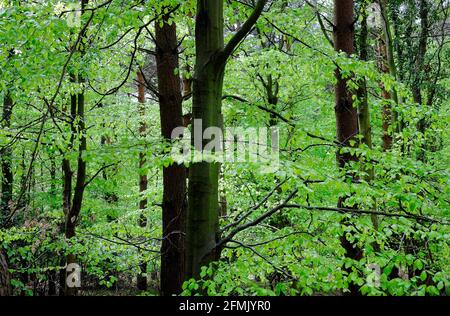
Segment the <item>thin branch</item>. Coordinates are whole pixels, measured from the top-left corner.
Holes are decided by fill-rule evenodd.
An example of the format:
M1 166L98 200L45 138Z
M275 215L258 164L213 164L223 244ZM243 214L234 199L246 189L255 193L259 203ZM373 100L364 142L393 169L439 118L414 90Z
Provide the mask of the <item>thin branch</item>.
M104 170L108 168L118 164L119 162L117 163L115 163L103 166L83 185L83 188L86 188L100 173Z
M378 215L388 217L401 217L420 221L424 221L434 223L445 225L450 225L450 221L444 220L445 219L439 220L433 218L419 215L415 215L410 213L405 214L391 213L372 210L365 210L348 208L326 207L320 207L303 205L293 204L285 204L282 208L301 208L309 210L314 210L335 212L342 213L363 214L374 215Z
M298 190L296 189L280 204L276 206L270 210L266 212L254 220L246 223L233 229L229 234L218 242L216 247L220 247L224 245L228 242L231 241L234 236L238 233L250 227L256 226L257 225L278 211L286 207L286 206L291 199L297 194Z

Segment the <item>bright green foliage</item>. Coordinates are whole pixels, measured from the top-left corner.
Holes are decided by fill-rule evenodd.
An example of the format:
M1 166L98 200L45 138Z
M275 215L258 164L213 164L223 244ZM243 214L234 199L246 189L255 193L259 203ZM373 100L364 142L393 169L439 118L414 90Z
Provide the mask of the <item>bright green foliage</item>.
M450 157L449 46L430 38L426 58L430 70L421 77L424 96L432 86L438 87L431 106L414 104L411 92L411 61L415 46L408 47L399 35L397 44L406 55L395 55L400 73L398 80L378 71L376 56L376 39L370 39L369 62L336 54L322 33L314 9L299 1L289 1L289 9L283 8L282 1L276 1L257 23L257 29L244 40L230 59L225 72L223 94L240 97L223 99L224 126L261 127L270 125L270 109L278 114L276 124L280 131L280 167L269 174L263 165L252 163L223 163L219 183L219 195L226 199L227 214L220 217L220 228L224 229L265 198L282 181L286 182L244 220L250 222L281 203L294 189L299 190L288 203L291 207L281 209L260 223L236 234L223 250L220 260L202 268L199 279L185 281L182 295L329 295L346 293L350 281L357 282L363 295L450 295L450 200ZM151 53L155 48L148 32L164 10L180 5L173 15L180 37L180 75L191 77L195 60L194 33L195 19L188 14L195 11L196 1L146 1L144 6L138 1L114 1L84 15L79 24L71 22L70 2L40 1L36 4L24 1L0 1L0 101L8 90L14 101L11 129L0 129L0 147L13 147L14 197L19 200L10 226L0 229L0 245L7 255L15 293L33 294L33 285L42 287L64 264L64 255L75 253L83 270L83 285L122 289L128 293L135 293L131 286L143 259L148 263L148 275L153 279L148 295L158 294L157 276L160 262L161 227L162 167L173 163L170 145L161 140L157 99L150 92L146 105L147 137L139 138L139 118L134 81L137 66L146 66L149 76L154 72ZM67 242L62 233L64 218L61 196L61 161L64 156L74 162L77 158L79 131L72 131L67 123L66 111L70 105L70 94L86 90L86 118L88 145L83 157L87 163L88 180L76 237ZM353 90L361 77L367 80L372 129L373 149L363 145L338 149L334 141L336 132L333 104L334 69L340 66L342 75L353 79L348 83ZM394 136L393 148L387 152L382 149L382 109L381 86L398 91L399 105L388 99L403 124L402 131L394 134L395 126L389 127ZM225 25L233 29L250 14L252 10L238 1L225 1ZM350 151L360 158L349 167L359 181L348 182L336 166L336 150ZM148 174L147 228L139 227L139 174ZM363 259L355 262L346 258L338 239L342 233L365 250ZM260 79L270 77L277 81L279 88L277 105L269 104L265 88ZM69 52L80 30L88 22L86 55ZM351 227L339 224L350 212L333 210L339 197L348 196L347 205L355 208ZM444 17L437 1L431 1L433 7L431 21L438 31ZM409 24L414 31L414 11L399 22L397 34L406 34ZM88 80L82 86L70 82L69 73L82 74ZM327 19L332 20L332 8L325 2L317 8ZM379 214L380 226L376 231L370 218L370 211ZM146 152L146 166L138 169L139 152ZM417 124L425 118L428 123L425 133L418 131ZM369 183L364 176L369 167L373 168L374 179ZM187 98L183 104L186 113L190 113L192 100ZM393 10L406 1L392 1ZM90 7L101 5L104 1L91 1ZM351 267L353 272L347 275L342 266ZM73 148L69 145L71 135L76 135ZM105 197L115 195L118 201L111 202ZM284 42L283 49L269 41ZM379 267L380 275L374 274L374 266ZM231 38L231 32L226 32L225 41ZM222 232L222 237L232 230L228 228Z

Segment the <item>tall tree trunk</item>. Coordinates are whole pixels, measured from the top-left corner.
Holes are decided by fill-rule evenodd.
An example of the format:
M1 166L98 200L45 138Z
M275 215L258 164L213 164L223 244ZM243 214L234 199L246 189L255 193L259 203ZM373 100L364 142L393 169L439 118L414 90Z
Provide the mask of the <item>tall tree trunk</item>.
M194 142L194 138L202 137L204 130L209 127L220 126L222 90L225 64L217 61L216 55L224 46L224 39L223 0L198 0L197 5L196 32L196 61L193 85L193 116L194 120L200 119L203 126L193 125L193 143L195 150L201 151L204 145L203 141L200 147ZM201 266L217 259L216 248L219 213L218 188L219 171L220 165L216 163L199 162L189 166L189 203L187 215L186 248L186 278L199 276Z
M13 182L12 159L12 149L9 145L7 148L2 148L0 152L2 179L1 186L0 209L0 229L6 227L6 222L10 215L11 211L11 206L13 195ZM10 275L8 269L8 265L7 258L2 246L0 244L0 296L8 296L12 295L12 290L10 282ZM5 92L3 103L2 124L2 128L10 128L11 124L13 101L9 93L10 92Z
M426 0L420 0L419 10L419 14L421 22L421 26L420 30L418 50L416 56L416 60L414 72L414 78L412 86L412 92L414 101L420 105L422 104L422 97L421 88L423 73L423 68L425 56L427 48L428 32L428 5ZM421 128L418 129L422 132Z
M8 146L4 147L0 150L1 167L2 175L1 189L0 204L0 228L4 225L10 214L11 210L11 205L13 197L13 181L12 158L12 146ZM9 129L11 125L11 120L13 104L13 101L8 91L6 91L4 97L3 104L2 123L1 127L5 129Z
M83 153L87 150L86 135L86 131L84 109L85 106L84 101L84 92L82 92L77 95L77 129L81 135L78 137L80 138L78 148L77 168L74 192L71 206L66 218L65 233L66 240L75 237L75 229L78 221L82 206L86 177L86 163L83 159ZM77 287L68 287L66 283L65 294L69 296L77 294ZM76 263L76 258L74 254L68 254L66 258L66 264L68 265ZM79 82L84 82L80 75ZM69 270L67 276L71 273Z
M339 69L336 69L335 73L337 81L335 88L335 109L337 136L337 140L342 148L350 145L350 141L354 140L358 133L358 115L357 110L353 105L352 94L347 85L348 79L343 78ZM335 50L345 52L348 56L354 52L354 4L353 0L334 0L334 40ZM346 252L346 257L355 260L360 260L362 257L362 250L356 245L348 239L344 233L340 238L341 244ZM339 168L345 169L349 162L357 160L357 157L348 153L342 153L339 149L337 152L337 161ZM359 292L358 286L351 281L349 285L350 294L357 295ZM345 207L345 197L339 199L338 204L338 208ZM349 225L348 220L341 222L344 226ZM351 273L351 269L345 269L347 273ZM353 175L347 175L349 178Z
M139 219L139 226L143 228L147 227L147 219L145 215L145 211L148 203L147 198L142 196L147 189L148 185L147 172L144 172L146 160L145 149L144 145L143 151L139 153L139 191L141 197L139 203L139 208L141 211ZM138 110L140 118L139 129L139 134L141 138L145 138L146 134L147 125L145 119L145 84L143 72L139 71L137 72L138 94L138 98L139 108ZM139 290L147 290L147 262L140 262L140 272L137 278L137 286Z
M359 131L362 136L362 142L368 146L371 150L373 146L372 141L372 131L369 105L368 101L367 84L366 78L365 77L359 80L358 88L356 93L359 104L358 109L358 115ZM368 61L368 44L367 42L368 38L367 11L367 6L366 2L363 2L361 10L362 17L360 34L359 39L359 48L360 60L364 61ZM367 174L366 181L371 182L374 178L374 169L370 164L369 167L364 170ZM372 214L371 218L375 229L378 229L378 217Z
M386 59L389 73L394 79L398 79L397 76L397 69L394 57L394 49L393 38L391 29L391 25L388 13L388 0L377 0L380 9L382 29L383 31L383 37L386 49ZM395 127L396 132L401 132L403 123L402 123L398 113L395 111L391 117L391 121ZM392 88L392 91L390 92L390 96L395 103L399 105L399 100L397 92L395 88ZM392 113L392 107L387 111Z
M428 10L429 12L428 4L426 0L420 0L419 13L421 21L421 28L419 38L419 42L418 51L416 57L415 73L414 78L412 89L413 96L415 103L419 104L419 106L428 106L423 104L422 103L422 93L421 88L423 80L424 75L424 67L425 57L427 49L428 33ZM417 125L418 131L424 135L428 124L427 120L427 116L421 118ZM422 161L426 160L426 139L420 148L420 152L418 154L418 159Z
M79 139L76 177L72 203L67 211L65 227L65 236L67 240L75 237L75 230L79 217L81 211L86 180L86 163L83 159L83 154L87 148L86 128L85 117L85 99L84 90L79 93L71 97L72 115L74 107L76 108L76 118L72 125L72 137L74 136ZM77 295L78 291L78 287L70 287L66 282L65 295L70 296ZM66 265L76 264L76 258L74 254L68 254L66 257ZM82 57L84 54L84 39L86 36L86 30L84 30L84 34L81 34L82 42L81 40L79 50ZM83 15L89 0L81 0L81 15ZM70 164L66 166L67 161L62 163L64 164L63 170L66 177L66 171L71 175ZM77 83L83 83L85 81L82 74L78 74ZM66 271L66 281L71 274L71 271ZM67 166L69 170L64 170ZM64 199L68 199L66 195ZM67 182L65 185L69 186Z
M209 127L222 128L221 106L224 71L227 60L239 44L252 29L262 12L267 0L259 0L256 4L254 10L247 20L224 47L224 35L223 0L198 0L197 6L196 29L195 33L196 49L196 61L193 85L193 115L194 121L192 143L197 151L201 151L208 140L202 140L203 132ZM186 234L186 278L197 277L199 276L201 266L206 265L218 258L221 250L216 248L219 216L218 184L220 163L199 162L192 165L189 170L188 206ZM195 124L195 120L201 120L201 124Z
M179 294L184 280L185 262L184 258L186 214L186 171L183 165L175 163L163 169L163 201L162 205L163 215L163 236L161 252L161 295L167 295ZM156 55L161 126L161 134L170 143L172 131L177 127L182 126L182 96L180 76L176 72L179 66L177 32L175 23L168 24L169 16L165 15L163 19L163 24L156 23Z
M383 100L382 115L382 131L383 129L382 138L382 145L384 150L389 150L392 146L392 142L393 142L391 126L392 126L392 118L391 93L384 87L383 83L380 83L381 88L381 92ZM378 69L383 73L389 73L389 67L387 64L387 58L386 47L384 38L378 38L378 53L379 57L378 64Z
M335 108L337 135L337 140L341 146L348 146L350 141L356 137L358 133L358 115L357 110L353 105L352 94L347 85L348 79L343 78L339 69L336 69L335 74L337 81L335 88ZM354 11L354 5L353 0L334 0L334 7L335 25L334 38L335 50L344 52L348 55L352 54L354 50L354 26L353 21ZM337 157L339 168L344 168L349 161L356 160L356 157L347 153L341 153L338 150Z
M358 86L357 95L359 103L358 112L359 130L362 136L362 141L370 148L372 148L372 132L370 116L370 111L368 101L367 85L366 78L362 78L359 82ZM367 41L368 37L367 14L367 5L364 1L361 11L362 16L360 36L359 37L359 42L360 60L364 61L368 61L368 52Z

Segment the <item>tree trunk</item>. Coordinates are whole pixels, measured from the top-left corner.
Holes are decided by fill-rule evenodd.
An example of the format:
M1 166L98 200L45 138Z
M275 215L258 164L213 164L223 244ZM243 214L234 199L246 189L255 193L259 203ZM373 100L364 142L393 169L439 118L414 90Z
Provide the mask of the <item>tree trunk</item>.
M52 209L57 209L59 206L57 202L58 201L58 197L56 183L57 185L56 168L56 164L55 157L51 154L49 158L50 160L50 189L51 203ZM53 296L57 294L57 286L58 282L57 277L57 269L48 271L48 286L49 284L48 293L49 296ZM53 264L58 265L60 262L54 262L53 260L57 261L59 258L52 258Z
M86 137L86 131L84 109L85 105L84 100L84 92L77 95L77 130L81 134L80 137L78 149L77 168L75 185L71 207L66 216L65 234L66 240L75 237L75 229L78 221L82 206L86 177L86 163L82 157L87 148ZM75 287L68 287L66 283L65 295L71 296L77 294L78 289ZM76 258L74 254L68 254L66 258L66 264L68 265L76 263ZM79 82L83 81L80 75ZM66 275L66 278L70 272L69 270Z
M388 0L377 0L380 8L381 15L381 19L383 34L383 38L385 45L387 67L390 74L394 79L397 79L397 69L394 57L394 49L392 33L390 20L388 14ZM398 113L394 112L391 116L391 124L395 126L395 130L399 133L402 129L402 123ZM399 105L399 100L397 92L395 88L392 88L392 91L390 92L390 96L395 103ZM387 113L392 112L391 106L389 109L386 109L386 118L388 118Z
M335 73L337 81L335 88L335 108L337 135L337 140L342 148L350 145L350 140L356 140L355 136L358 134L358 115L357 110L353 105L352 94L347 85L348 79L343 78L339 69L336 69ZM345 52L348 56L354 52L354 5L353 0L334 0L334 40L335 50ZM360 260L362 257L362 250L347 238L344 232L340 239L342 247L346 250L346 257L355 260ZM339 168L343 169L347 166L349 162L357 160L357 157L348 153L341 153L339 149L337 152L337 161ZM359 292L358 286L350 281L349 288L351 295L357 295ZM338 208L345 207L345 197L339 199L338 204ZM341 223L345 226L350 224L348 218ZM351 268L344 270L348 273L352 272ZM346 176L353 177L351 174Z
M196 33L196 62L193 83L193 120L200 119L203 126L193 125L193 144L197 152L203 150L204 142L199 146L194 142L194 138L201 137L205 129L213 126L220 127L221 107L223 80L225 64L217 61L216 55L224 46L224 39L223 0L199 0L197 4ZM219 213L218 186L219 171L220 167L218 163L199 162L189 166L189 203L187 215L186 250L186 278L198 277L201 267L216 259L216 248Z
M185 242L186 208L185 198L186 194L186 171L183 165L173 164L163 169L163 201L162 205L163 215L163 236L161 252L161 295L168 295L179 294L184 280L185 262L184 258ZM175 23L168 24L169 16L165 15L163 19L162 28L158 22L155 27L156 41L156 55L161 126L161 134L170 143L172 130L183 125L182 116L182 96L180 76L176 72L179 66L178 45L176 27Z
M414 81L413 82L412 90L414 101L420 106L426 106L429 104L423 105L422 102L422 93L421 91L424 74L424 65L425 55L427 50L428 32L428 12L429 8L426 0L420 0L419 14L421 21L421 27L419 39L419 45L416 60ZM421 118L417 125L418 131L424 134L428 126L427 118L426 116ZM425 162L426 156L426 140L422 145L418 154L418 159Z
M372 141L372 131L368 98L366 77L359 80L357 92L357 98L359 103L358 112L359 131L362 136L362 141L368 148L372 149L373 146ZM362 18L361 25L361 30L359 38L359 46L360 58L363 62L368 60L368 45L367 41L368 37L367 12L367 4L364 2L361 9ZM370 165L363 171L367 172L366 181L371 182L374 178L374 167ZM378 217L372 214L371 218L375 229L378 229Z
M275 112L277 111L276 106L277 108L278 100L279 84L278 80L274 80L272 75L270 73L267 77L267 82L266 91L268 104L269 104L271 109ZM277 124L278 119L275 114L271 113L270 116L269 122L269 126L272 127L276 126Z
M6 222L11 212L10 206L12 202L13 194L13 183L12 160L12 148L10 147L0 149L1 166L2 176L0 204L0 229L6 226ZM8 269L8 265L7 258L0 244L0 296L8 296L12 295L12 290L10 282L10 275ZM4 97L2 119L2 128L10 128L11 124L11 120L13 103L10 93L6 92Z
M193 115L194 121L192 143L197 151L201 151L208 140L202 140L203 132L210 127L222 128L222 122L221 107L224 71L227 60L239 44L252 29L262 12L268 0L260 0L256 2L253 12L246 21L224 47L224 28L223 8L224 0L198 0L197 5L196 30L195 34L196 48L196 61L193 84ZM193 164L189 169L188 207L187 218L186 243L186 278L198 277L202 266L208 264L219 257L221 250L216 248L219 216L218 184L220 165L219 163L198 162ZM195 124L195 120L201 120L201 124Z
M12 294L12 290L10 282L10 275L8 269L8 265L6 257L4 253L3 249L0 248L0 296L11 296Z
M75 237L75 230L79 217L81 211L86 180L86 163L83 159L83 153L87 150L87 145L85 115L85 99L84 90L79 93L71 96L72 131L71 140L75 138L79 138L76 176L75 185L72 202L70 205L71 190L71 186L68 182L72 180L72 172L70 166L70 162L67 160L63 161L63 170L65 182L64 185L64 205L66 209L65 236L67 240ZM70 287L66 282L65 287L64 294L68 296L78 295L78 287ZM76 264L76 258L74 254L68 254L66 257L66 265ZM81 0L81 15L83 15L89 0ZM82 57L84 54L84 41L85 40L81 40L79 50ZM77 78L72 78L77 82L82 84L85 80L80 73ZM66 281L72 271L66 270ZM86 36L86 30L80 36L84 39Z
M10 215L11 211L11 206L13 195L13 181L12 158L12 146L8 146L1 149L0 153L2 176L1 188L0 205L0 227L6 224L6 221ZM4 98L3 104L2 123L2 128L9 129L11 125L11 121L13 101L9 93L10 92L6 92Z
M357 93L359 103L358 112L359 130L362 136L362 141L370 148L372 148L372 132L370 116L370 111L368 102L367 85L366 79L362 78L359 82ZM367 6L364 2L362 12L361 30L359 38L359 42L360 60L364 61L368 61L368 55L367 40L368 36L367 15Z
M335 109L337 133L337 140L341 146L348 146L349 142L357 136L358 132L358 115L357 110L353 105L352 94L347 85L348 79L342 78L340 71L336 69L335 74L337 81L335 88ZM354 40L353 9L354 7L353 0L335 0L334 4L335 24L334 38L335 50L344 52L348 55L352 54L354 50ZM338 164L342 169L350 160L356 160L356 157L347 153L341 153L338 150L337 157Z
M384 86L382 82L380 84L382 92L383 103L382 112L382 131L383 129L382 138L382 146L385 151L391 149L393 140L391 127L392 123L392 117L391 94ZM378 38L378 53L379 57L378 64L378 69L383 73L389 73L389 67L387 64L387 57L385 41L383 38Z
M140 118L139 129L139 134L141 138L145 138L146 134L145 109L145 87L144 76L141 71L138 71L137 76L138 90L139 114ZM147 189L148 185L147 172L142 170L145 168L146 159L145 150L145 145L143 151L139 153L139 191L141 196ZM141 262L139 266L141 271L137 277L137 288L143 291L147 290L147 262ZM147 219L145 215L145 211L147 207L147 202L148 202L146 197L141 197L139 204L139 208L141 211L139 221L139 226L143 228L147 227Z
M414 78L412 88L412 92L414 101L420 105L422 104L422 97L421 88L423 73L423 68L425 56L427 50L428 30L428 6L426 0L420 0L419 13L421 24L418 49L416 56L416 61L415 65ZM418 129L423 132L420 128Z

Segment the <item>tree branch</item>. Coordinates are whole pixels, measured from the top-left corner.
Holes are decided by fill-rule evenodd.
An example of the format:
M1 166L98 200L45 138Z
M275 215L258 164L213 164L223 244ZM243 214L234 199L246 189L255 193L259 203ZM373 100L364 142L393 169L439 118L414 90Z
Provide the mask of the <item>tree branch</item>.
M242 26L235 34L220 53L219 59L223 64L229 58L235 49L239 44L248 34L252 29L261 15L263 11L264 7L269 0L258 0L252 13L245 23Z
M227 242L231 241L236 234L250 227L258 225L260 223L278 211L286 207L287 206L289 201L297 194L298 190L296 189L280 204L276 206L270 210L266 212L254 220L237 227L234 229L225 237L218 242L216 247L220 247L227 243Z

